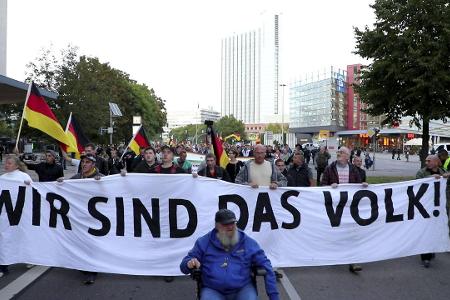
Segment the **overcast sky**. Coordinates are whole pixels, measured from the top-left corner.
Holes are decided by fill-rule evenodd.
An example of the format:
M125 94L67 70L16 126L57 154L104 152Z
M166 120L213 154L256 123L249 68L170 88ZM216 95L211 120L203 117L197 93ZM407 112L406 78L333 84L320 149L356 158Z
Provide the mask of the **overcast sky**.
M274 1L252 0L162 0L158 1L81 0L76 1L60 0L8 0L8 15L7 76L23 81L25 77L25 65L36 58L42 48L48 48L52 43L54 49L58 50L70 44L80 47L79 53L97 57L102 61L129 74L134 79L151 87L166 101L169 110L194 107L199 103L201 107L213 106L216 110L220 110L220 50L222 38L251 29L262 12L276 12L280 14L280 47L281 81L286 83L296 77L331 66L344 67L348 64L363 63L362 59L352 53L355 46L353 26L362 27L374 23L374 12L369 6L374 0L278 0Z

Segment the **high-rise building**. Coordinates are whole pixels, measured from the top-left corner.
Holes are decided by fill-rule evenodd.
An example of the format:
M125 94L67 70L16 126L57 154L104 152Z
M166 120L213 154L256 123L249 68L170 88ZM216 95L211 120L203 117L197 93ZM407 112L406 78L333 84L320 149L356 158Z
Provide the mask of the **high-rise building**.
M0 0L0 75L2 75L6 76L6 72L7 52L7 0Z
M221 47L221 116L232 115L245 123L267 123L280 121L279 90L279 15L275 14L262 16L263 21L261 26L252 30L224 38Z

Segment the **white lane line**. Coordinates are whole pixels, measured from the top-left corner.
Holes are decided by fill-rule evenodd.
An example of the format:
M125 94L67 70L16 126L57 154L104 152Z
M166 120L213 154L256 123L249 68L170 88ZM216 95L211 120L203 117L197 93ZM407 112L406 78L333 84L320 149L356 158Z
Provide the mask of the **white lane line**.
M41 266L35 266L30 269L22 275L12 282L0 290L0 299L10 299L12 298L42 275L49 269L49 267Z
M281 274L283 275L283 277L279 279L281 283L289 297L290 300L301 300L301 299L296 290L292 284L284 271L280 269L276 270Z

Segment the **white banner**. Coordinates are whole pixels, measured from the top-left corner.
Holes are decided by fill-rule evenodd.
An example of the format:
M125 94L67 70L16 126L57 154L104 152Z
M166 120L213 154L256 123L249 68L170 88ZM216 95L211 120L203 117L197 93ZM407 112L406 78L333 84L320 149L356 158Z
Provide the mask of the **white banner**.
M424 253L450 251L450 244L445 203L446 180L425 179L388 184L374 185L364 188L360 185L341 185L335 189L319 187L313 188L281 188L274 190L237 185L202 177L194 179L189 175L128 174L125 178L118 175L105 177L98 181L91 179L66 181L62 183L32 183L29 187L14 181L0 180L0 264L27 263L93 271L142 275L179 275L179 262L192 247L197 238L214 228L214 214L220 208L227 207L237 214L239 227L258 241L276 267L312 266L368 262Z

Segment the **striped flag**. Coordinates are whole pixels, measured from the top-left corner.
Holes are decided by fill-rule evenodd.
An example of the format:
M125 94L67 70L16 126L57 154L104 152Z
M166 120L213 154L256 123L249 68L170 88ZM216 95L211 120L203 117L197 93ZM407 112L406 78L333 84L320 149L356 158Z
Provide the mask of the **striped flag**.
M66 152L74 152L76 158L79 158L81 153L84 151L84 145L90 143L89 139L85 135L81 127L76 119L71 112L66 127L65 131L72 146L62 146L62 149Z
M136 155L140 155L140 148L144 148L150 146L150 143L147 137L144 129L142 125L141 125L131 141L130 142L128 146Z
M32 82L28 91L27 98L25 104L23 115L23 119L27 120L29 126L37 129L47 134L61 143L66 145L70 145L69 139L63 129L56 117L50 108L34 83Z
M211 138L211 143L213 148L214 154L216 157L216 164L224 168L226 168L226 167L229 162L229 158L227 154L224 150L223 147L223 143L222 141L215 133L212 126L211 127L211 132L210 130Z

